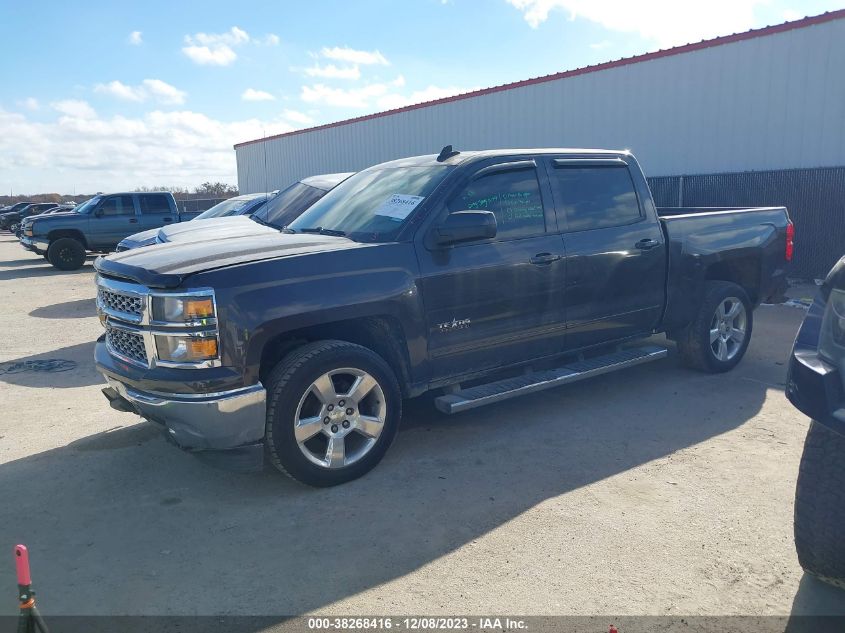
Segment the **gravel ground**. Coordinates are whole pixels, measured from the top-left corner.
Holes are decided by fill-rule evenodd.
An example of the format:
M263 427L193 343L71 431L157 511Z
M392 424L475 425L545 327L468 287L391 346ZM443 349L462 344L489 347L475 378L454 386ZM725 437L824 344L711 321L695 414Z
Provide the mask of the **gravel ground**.
M791 539L794 485L808 420L788 405L783 394L786 358L804 310L782 306L762 306L756 313L751 349L739 367L727 375L705 375L682 368L675 356L634 369L450 417L437 413L426 397L410 403L401 434L380 467L359 481L329 490L308 489L274 473L234 474L212 468L166 444L155 429L108 407L91 360L94 340L102 332L95 315L92 265L72 273L60 273L4 235L0 237L0 362L52 358L77 361L78 368L64 373L0 373L0 552L21 541L29 546L42 611L48 614L410 614L571 614L688 615L845 613L845 594L802 576ZM11 555L0 566L0 615L17 612Z

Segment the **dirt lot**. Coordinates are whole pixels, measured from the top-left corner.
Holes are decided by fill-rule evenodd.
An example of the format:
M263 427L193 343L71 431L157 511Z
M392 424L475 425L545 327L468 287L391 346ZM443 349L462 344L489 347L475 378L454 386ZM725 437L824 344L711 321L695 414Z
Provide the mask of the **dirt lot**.
M452 417L440 415L425 398L409 404L406 423L383 463L370 476L330 491L305 488L273 472L234 474L212 468L166 444L154 428L108 408L91 360L94 339L102 332L95 315L92 265L73 273L60 273L4 235L0 237L0 362L45 358L73 359L79 368L64 373L0 373L0 553L19 541L29 545L42 608L45 613L256 614L332 613L393 614L733 614L845 613L845 594L802 576L792 542L793 491L807 420L788 404L782 392L788 351L804 311L786 306L762 307L756 312L753 342L744 362L731 374L710 376L683 369L674 356L642 367ZM0 614L16 613L12 555L0 561Z

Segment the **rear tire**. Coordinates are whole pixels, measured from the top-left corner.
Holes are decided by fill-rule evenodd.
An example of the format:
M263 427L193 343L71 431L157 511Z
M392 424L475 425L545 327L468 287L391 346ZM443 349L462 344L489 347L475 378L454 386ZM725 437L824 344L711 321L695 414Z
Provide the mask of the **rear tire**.
M265 444L271 463L281 472L305 484L320 487L333 486L353 480L365 474L378 464L395 438L401 416L402 401L397 379L388 364L371 350L349 342L328 340L310 343L296 349L283 358L272 371L267 382L267 411Z
M47 260L55 267L61 270L77 270L83 266L85 259L85 248L78 240L71 238L60 238L50 244L47 253Z
M817 422L812 421L805 442L796 488L794 519L794 530L796 549L801 567L808 573L824 581L845 589L845 437Z
M705 283L704 296L697 315L687 327L676 339L681 359L687 366L709 373L717 373L729 371L737 365L744 355L749 345L753 326L752 306L745 291L738 284L722 281L710 281Z

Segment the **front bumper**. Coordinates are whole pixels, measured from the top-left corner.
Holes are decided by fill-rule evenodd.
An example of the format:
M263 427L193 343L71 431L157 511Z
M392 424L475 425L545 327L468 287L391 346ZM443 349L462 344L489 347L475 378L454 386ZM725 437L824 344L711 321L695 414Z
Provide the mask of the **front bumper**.
M49 241L45 239L23 236L20 239L21 246L27 250L40 254L46 253L49 246Z
M107 376L108 387L102 390L113 408L122 411L131 411L150 421L162 426L168 439L184 450L216 453L211 460L222 466L243 470L258 470L263 464L263 441L266 411L266 391L261 383L249 387L222 392L203 394L178 394L141 391L126 385L111 376Z
M842 379L839 370L817 354L814 350L796 349L791 356L786 387L786 394L791 403L803 413L820 423L845 436L845 396Z

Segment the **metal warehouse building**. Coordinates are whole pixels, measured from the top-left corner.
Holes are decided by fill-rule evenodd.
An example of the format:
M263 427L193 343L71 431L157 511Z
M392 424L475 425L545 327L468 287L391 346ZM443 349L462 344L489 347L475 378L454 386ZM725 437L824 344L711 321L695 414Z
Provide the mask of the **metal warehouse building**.
M579 147L628 148L636 154L649 178L658 206L788 205L797 228L794 276L821 277L845 251L845 9L792 22L482 90L236 145L239 189L245 193L282 188L297 179L314 174L357 170L380 162L411 155L436 153L446 143L461 149L524 147Z

